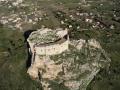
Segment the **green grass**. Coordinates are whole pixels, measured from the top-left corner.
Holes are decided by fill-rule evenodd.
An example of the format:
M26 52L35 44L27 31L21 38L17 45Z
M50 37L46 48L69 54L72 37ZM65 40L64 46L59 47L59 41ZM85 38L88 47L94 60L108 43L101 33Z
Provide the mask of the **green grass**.
M31 80L27 73L26 63L27 57L26 48L24 44L24 40L23 33L6 28L0 28L0 90L35 90L39 89L40 90L41 86L40 88L40 83L34 82L36 81Z
M41 87L36 82L31 80L26 72L27 72L26 65L27 56L26 49L24 43L23 33L21 33L17 31L10 30L7 28L0 28L0 90L38 90L36 89ZM88 87L88 90L120 90L120 30L119 32L120 27L120 23L118 23L117 28L118 29L112 30L108 29L102 30L91 30L79 32L80 31L76 32L76 27L76 23L73 22L72 23L71 21L66 23L74 25L74 30L72 37L75 38L82 38L84 39L95 38L100 41L101 44L103 48L108 54L111 59L111 64L109 69L104 69L100 71ZM41 10L41 8L45 8L45 10L50 18L51 19L41 21L35 27L35 29L41 27L41 25L52 28L60 26L60 22L57 20L61 20L65 18L56 18L54 17L54 13L51 12L57 9L51 9L52 4L57 4L61 2L63 6L64 7L73 9L77 4L80 0L49 0L49 3L48 0L42 0L37 3L40 7ZM103 6L100 6L101 1L97 0L91 0L95 2L90 2L91 6L88 10L85 11L94 13L94 15L101 14L103 15L105 20L107 20L106 24L107 22L112 22L113 12L112 10L116 8L120 12L120 6L118 2L120 0L107 0L103 2ZM24 10L28 13L31 12L33 8L31 7L22 8L18 10L14 7L13 6L12 11L13 9L18 12ZM4 5L5 6L1 6L0 11L3 12L8 15L9 12L11 12L11 9L10 10ZM81 21L77 23L78 24L80 24L81 28L89 28L85 22ZM26 0L25 2L30 4L34 2L35 4L34 0ZM107 37L107 33L111 33L113 35L111 36ZM111 2L111 1L117 3L113 5L109 3ZM119 12L115 12L117 16L120 16ZM60 57L58 57L56 55L55 59ZM58 88L57 86L56 84L56 88ZM69 15L69 12L65 12L68 13Z
M118 34L114 33L118 31L116 30L114 30L109 32L112 32L112 36L111 37L107 37L105 31L104 33L100 33L102 34L100 40L103 47L108 54L111 59L110 67L108 68L102 69L97 75L88 87L88 90L119 90L120 88L120 34Z

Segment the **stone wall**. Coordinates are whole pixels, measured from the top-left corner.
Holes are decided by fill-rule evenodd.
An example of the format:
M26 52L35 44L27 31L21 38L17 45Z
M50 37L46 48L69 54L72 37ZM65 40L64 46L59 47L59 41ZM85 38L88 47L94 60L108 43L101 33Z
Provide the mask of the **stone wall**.
M38 42L40 43L35 42L37 43L33 43L33 42L29 40L29 38L27 40L29 44L30 48L30 50L32 53L37 52L34 54L41 55L54 55L59 54L68 49L69 40L69 36L66 34L68 34L68 30L66 29L67 30L63 30L60 28L56 29L55 31L53 30L54 31L52 32L56 32L56 35L59 36L59 39L53 42L44 43ZM47 28L43 29L40 29L36 32L42 34L48 33L46 32L48 31L52 31L52 30ZM29 37L32 37L31 35L32 35L32 33Z
M52 55L59 54L68 49L69 40L67 40L61 43L51 45L45 46L35 47L36 53L36 54L43 55Z
M30 43L28 40L30 47L30 49L33 54L34 50L36 53L36 54L41 55L54 55L59 54L68 49L69 39L65 40L62 40L64 41L60 43L56 43L45 45L37 46L36 47L34 43Z

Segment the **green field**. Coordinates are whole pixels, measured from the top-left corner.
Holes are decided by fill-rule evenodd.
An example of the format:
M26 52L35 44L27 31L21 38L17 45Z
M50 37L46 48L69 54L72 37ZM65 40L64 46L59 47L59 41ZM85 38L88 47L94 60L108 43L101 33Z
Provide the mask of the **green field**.
M0 90L40 90L40 88L41 88L39 83L35 81L31 80L27 73L26 63L27 59L27 48L24 42L24 40L23 33L6 28L0 28Z
M120 16L120 1L118 0L91 0L91 1L93 1L88 3L92 6L91 7L87 7L81 6L77 3L81 0L39 0L39 3L34 2L34 0L27 0L24 2L28 2L28 4L35 3L39 5L39 9L44 11L47 14L42 21L39 22L31 28L35 29L40 28L42 24L43 25L50 28L62 27L64 28L69 26L69 24L73 26L73 27L69 29L73 32L70 33L70 38L73 39L77 39L81 38L85 39L94 38L98 40L103 48L111 59L110 67L108 68L101 69L101 71L96 75L94 79L89 85L87 89L88 90L120 90L120 20L114 20L114 19L113 15L116 14L119 18ZM5 27L0 26L0 90L42 90L39 82L33 80L28 76L27 71L27 65L26 63L28 58L27 47L26 43L23 41L25 40L24 36L24 32L21 32L17 30L13 30ZM91 24L88 24L81 20L77 22L77 19L81 18L82 20L82 17L76 17L76 20L71 20L69 17L70 14L74 15L77 10L78 7L80 7L80 11L83 12L91 12L97 17L98 13L99 14L104 18L102 18L104 23L105 22L108 26L108 24L113 24L115 25L115 29L111 29L107 27L105 29L99 28L95 29L91 28ZM5 14L9 15L10 11L12 11L5 7L7 6L0 6L0 11L5 13L3 14ZM22 11L30 12L32 9L31 7L27 7L30 9L21 8L21 12ZM61 25L60 22L61 20L65 20L66 17L69 21L66 21L64 25ZM62 17L57 14L57 12L61 12ZM13 7L13 9L18 12L20 11ZM81 25L79 30L78 31L77 26ZM85 28L89 30L83 31L81 30ZM57 4L62 3L60 6ZM103 5L100 6L101 2ZM86 1L90 1L90 0L86 0Z

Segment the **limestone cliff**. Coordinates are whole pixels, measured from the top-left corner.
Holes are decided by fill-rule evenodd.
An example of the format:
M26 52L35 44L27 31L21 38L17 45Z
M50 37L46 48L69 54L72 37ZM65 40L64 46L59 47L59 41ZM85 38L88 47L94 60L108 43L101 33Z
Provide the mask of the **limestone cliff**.
M75 40L71 41L69 45L69 50L67 50L60 54L59 55L45 56L36 55L35 57L35 61L33 62L31 66L28 70L29 75L33 78L39 80L42 85L43 89L44 90L85 90L87 86L94 77L99 71L102 68L109 66L110 59L107 56L105 52L101 47L99 43L95 39L85 40L81 39L77 41Z

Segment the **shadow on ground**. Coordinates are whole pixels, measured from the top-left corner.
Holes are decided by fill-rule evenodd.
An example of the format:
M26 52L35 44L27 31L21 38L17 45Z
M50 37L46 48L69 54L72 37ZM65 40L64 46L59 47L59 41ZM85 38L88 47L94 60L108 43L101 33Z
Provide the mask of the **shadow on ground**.
M24 35L25 41L24 41L27 45L28 50L27 48L28 57L26 63L26 68L29 68L31 65L31 58L32 56L29 52L29 47L30 47L27 41L27 39L32 32L37 30L28 30L24 32Z

